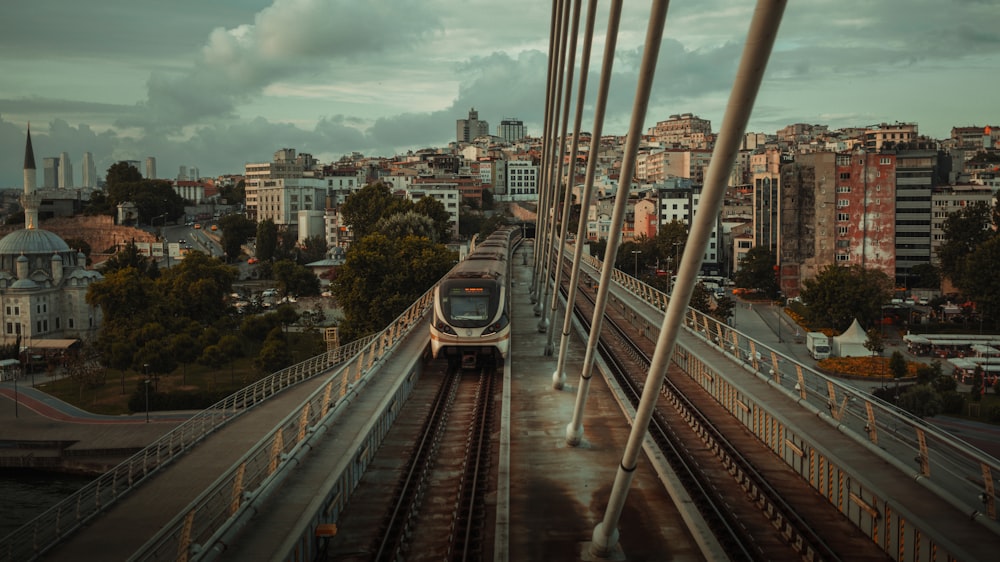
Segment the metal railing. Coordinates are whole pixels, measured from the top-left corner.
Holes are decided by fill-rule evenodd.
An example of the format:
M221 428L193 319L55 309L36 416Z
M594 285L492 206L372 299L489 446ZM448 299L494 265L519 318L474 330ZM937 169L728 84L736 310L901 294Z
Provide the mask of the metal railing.
M685 319L685 330L729 356L745 369L767 379L771 384L782 388L794 400L812 412L820 413L841 431L888 460L907 477L919 480L929 489L996 533L1000 533L995 497L994 482L1000 474L1000 460L911 414L847 382L824 374L755 340L718 319L689 307ZM612 280L658 310L665 311L669 300L668 295L615 268ZM602 263L597 257L585 256L588 265L600 271ZM686 370L682 354L674 353L673 361Z
M181 560L198 559L211 553L211 547L232 528L251 515L250 507L253 501L268 496L311 447L309 443L323 433L355 387L362 382L378 361L386 357L420 320L429 309L433 301L433 287L380 333L368 338L365 344L357 347L346 362L319 387L186 508L179 513L132 556L129 560Z
M379 336L373 335L326 352L276 372L236 392L190 418L148 446L0 540L0 560L19 562L31 559L46 551L112 505L163 467L185 453L217 429L287 388L321 373L357 355Z

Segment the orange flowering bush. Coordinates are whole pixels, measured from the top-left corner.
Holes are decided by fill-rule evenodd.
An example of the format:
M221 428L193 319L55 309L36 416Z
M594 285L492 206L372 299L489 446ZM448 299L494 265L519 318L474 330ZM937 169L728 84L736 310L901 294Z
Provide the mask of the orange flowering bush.
M860 357L831 357L817 361L820 368L836 374L866 377L892 377L888 357L864 356ZM907 377L915 376L919 364L907 361Z

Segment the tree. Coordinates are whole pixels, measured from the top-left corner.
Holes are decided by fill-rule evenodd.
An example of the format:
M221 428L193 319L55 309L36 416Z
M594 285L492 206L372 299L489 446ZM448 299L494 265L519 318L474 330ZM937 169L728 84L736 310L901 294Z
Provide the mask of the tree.
M967 263L967 258L983 243L995 235L991 228L993 224L993 215L989 205L984 202L977 202L947 216L943 226L945 241L938 247L937 254L940 264L940 270L942 275L950 278L955 285L964 290L969 283L969 276L975 276L976 270Z
M272 272L283 295L314 296L319 294L319 280L311 270L289 260L281 260L274 263L272 267Z
M977 246L966 259L967 272L962 278L962 283L961 287L966 296L975 302L979 313L992 319L995 327L1000 316L1000 277L995 272L996 263L1000 260L1000 237L994 237Z
M897 350L891 354L888 366L889 370L895 380L907 376L908 368L907 363L902 353Z
M389 185L379 182L364 187L348 196L341 208L341 215L343 220L351 229L356 240L360 240L373 231L376 224L380 219L400 211L408 210L409 201L392 195Z
M400 239L410 235L424 237L434 242L438 241L439 233L435 227L434 221L429 217L414 211L399 213L379 219L374 230L391 238Z
M255 223L241 214L230 214L221 218L218 223L219 227L222 231L221 242L221 246L229 261L237 259L242 253L242 246L253 236L257 233L258 227Z
M196 339L187 333L174 334L170 342L170 350L176 361L180 363L182 367L182 385L186 385L186 369L189 364L195 362L201 354L201 350Z
M157 287L160 297L158 304L163 310L159 317L180 317L196 321L205 326L212 325L218 318L226 317L227 307L225 296L232 292L232 283L237 279L237 271L234 267L223 264L219 259L209 257L199 252L190 252L178 265L167 269L157 283Z
M304 265L321 260L325 258L329 249L325 237L321 235L314 235L304 239L299 256L299 264Z
M873 357L878 356L880 357L884 350L884 340L879 329L875 328L871 328L866 332L867 338L863 345L867 349L871 352ZM880 372L883 367L880 365ZM882 375L881 371L880 373L880 377ZM883 381L883 387L885 386Z
M444 244L448 243L451 239L453 226L451 220L451 215L447 210L442 202L432 197L425 196L415 203L413 207L413 211L427 217L432 221L435 234L431 239L436 242Z
M153 280L143 275L134 266L106 273L102 280L92 284L88 289L86 297L87 304L101 307L105 320L104 325L113 325L120 322L127 326L137 326L147 318L151 303L155 303L157 297Z
M881 320L882 306L890 300L894 284L891 278L882 271L862 268L859 264L848 267L829 265L820 272L815 278L806 280L803 284L802 298L807 304L805 315L806 321L815 328L828 327L840 331L846 330L855 318L870 326Z
M265 219L257 224L256 239L256 256L259 260L267 262L272 260L276 251L278 236L278 229L272 219Z
M109 258L105 262L103 270L105 276L111 273L130 267L136 270L147 277L153 277L154 270L158 272L157 268L153 267L153 261L148 257L139 252L138 248L134 240L131 240L123 247L116 252Z
M270 332L257 356L254 360L254 364L262 373L267 374L273 373L282 369L290 365L293 359L284 336L279 328L276 328Z
M930 263L922 263L912 267L906 280L907 288L911 287L924 288L940 288L941 284L941 277L939 269L934 265Z
M393 239L376 232L354 243L331 288L334 295L343 308L345 319L340 328L345 341L381 330L431 287L454 266L457 256L442 245L432 243L425 237L409 236L402 239Z
M134 183L142 181L143 177L138 169L127 162L120 161L111 165L106 172L105 184L107 189L113 188L123 184Z
M774 298L778 296L780 291L775 273L776 259L774 254L769 248L762 246L756 246L748 251L739 261L739 267L734 277L734 283L736 287L757 291L769 298Z

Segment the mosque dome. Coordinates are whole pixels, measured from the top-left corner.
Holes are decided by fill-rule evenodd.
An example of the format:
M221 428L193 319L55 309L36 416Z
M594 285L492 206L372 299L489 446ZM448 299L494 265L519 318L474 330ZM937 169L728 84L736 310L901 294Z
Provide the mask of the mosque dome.
M71 250L65 241L55 233L41 229L33 228L14 231L0 239L0 256L27 254L41 254L50 255L56 253L70 252Z

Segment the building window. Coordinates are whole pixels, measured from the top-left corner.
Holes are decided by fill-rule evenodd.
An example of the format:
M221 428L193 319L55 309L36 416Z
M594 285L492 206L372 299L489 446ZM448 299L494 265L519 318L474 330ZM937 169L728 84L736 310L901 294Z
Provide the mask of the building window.
M889 165L893 162L891 162L891 158L887 157L883 157L881 158L880 159L880 164L883 165Z
M836 257L836 261L839 262L845 262L849 261L849 255L845 254L837 254Z
M849 186L837 186L836 191L838 193L850 193L851 191L851 187Z
M75 328L74 327L74 320L72 317L68 319L68 327L71 329Z
M6 325L6 333L8 334L12 334L13 332L13 325L11 322L7 322Z
M850 200L846 199L838 199L837 203L837 207L840 208L844 208L849 206L850 202Z
M849 213L839 213L838 212L836 221L849 221L850 217L849 218Z
M842 236L846 236L848 232L848 227L846 226L839 226L837 227L838 231L838 235Z

